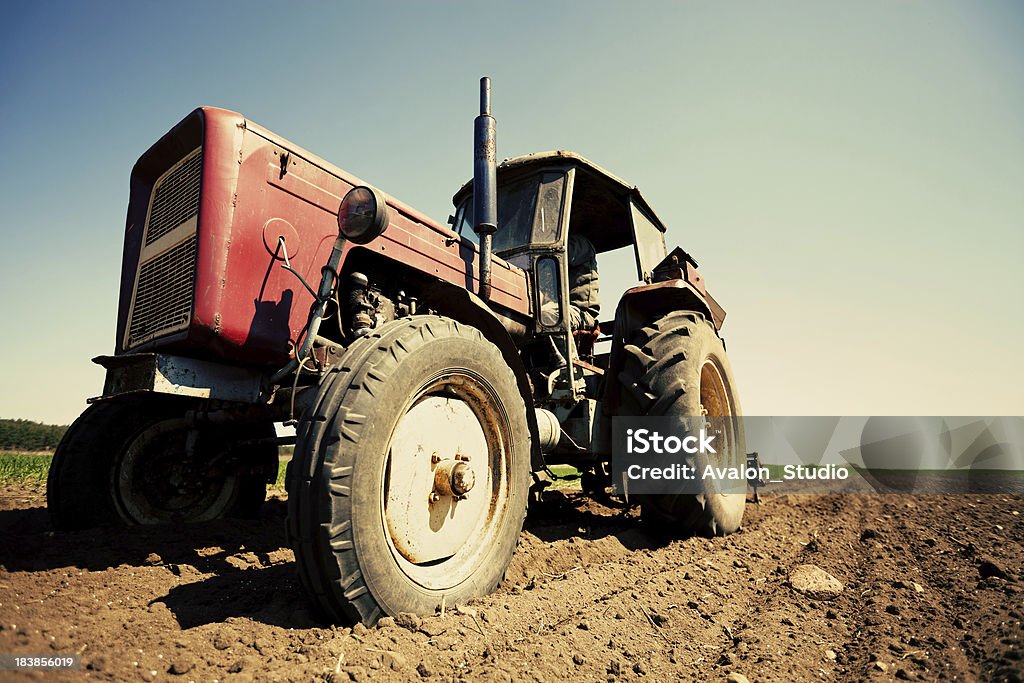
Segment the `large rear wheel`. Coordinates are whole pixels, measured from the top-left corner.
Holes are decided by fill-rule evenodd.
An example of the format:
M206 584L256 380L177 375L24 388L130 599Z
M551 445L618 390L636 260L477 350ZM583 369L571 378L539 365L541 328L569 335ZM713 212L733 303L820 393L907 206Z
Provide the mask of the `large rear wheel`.
M723 343L707 320L698 312L672 311L659 317L635 332L624 349L625 361L619 379L623 385L620 415L663 416L687 420L706 418L720 445L717 455L688 455L688 464L703 472L706 466L742 468L746 465L745 441L741 410L731 369ZM653 530L666 535L727 535L740 528L747 495L712 478L700 477L701 490L698 494L686 493L639 496L644 520Z
M503 579L523 525L529 484L530 440L524 403L513 375L497 348L476 329L439 316L420 316L391 322L355 343L322 385L312 414L307 416L300 432L289 482L289 534L304 588L317 608L333 621L373 623L382 616L403 612L432 613L445 599L450 606L493 591Z

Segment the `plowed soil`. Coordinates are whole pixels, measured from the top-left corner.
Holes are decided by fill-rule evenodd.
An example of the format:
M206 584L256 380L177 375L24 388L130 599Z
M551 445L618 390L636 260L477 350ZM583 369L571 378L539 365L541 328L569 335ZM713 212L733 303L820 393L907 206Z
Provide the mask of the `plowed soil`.
M742 531L728 538L661 541L644 533L634 512L605 508L575 494L532 514L502 590L466 606L446 605L444 616L387 618L376 628L333 626L319 622L304 602L284 535L285 504L279 496L269 501L259 522L217 522L188 528L146 528L54 533L48 524L43 493L36 488L0 490L0 653L81 654L80 672L0 672L0 679L232 681L487 680L715 680L785 681L800 680L1021 680L1023 499L1009 496L769 496L749 507ZM814 599L789 585L791 569L814 564L843 582L834 599Z

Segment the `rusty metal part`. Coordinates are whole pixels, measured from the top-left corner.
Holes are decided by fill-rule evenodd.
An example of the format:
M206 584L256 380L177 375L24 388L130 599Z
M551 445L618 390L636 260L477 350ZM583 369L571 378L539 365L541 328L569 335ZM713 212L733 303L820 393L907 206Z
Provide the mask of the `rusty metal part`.
M692 310L700 312L713 322L716 330L720 329L726 316L725 310L708 294L703 294L693 285L683 279L675 279L631 288L624 293L619 305L620 310L627 307L635 311L649 315L671 310Z
M396 555L412 565L407 569L417 575L417 568L457 554L486 520L496 496L507 496L507 487L492 478L504 472L503 448L492 417L493 406L477 381L465 376L455 374L441 378L423 390L427 394L418 400L397 423L390 442L387 475L388 485L383 505L384 518Z
M302 414L310 407L316 396L316 386L299 387L293 392L291 388L278 390L272 403L264 404L240 405L225 404L220 407L212 407L207 403L202 404L202 407L186 411L183 417L191 428L209 425L219 425L237 423L249 423L254 424L285 421L293 414Z
M605 370L591 363L578 359L574 359L572 364L597 375L603 375Z
M485 337L500 349L504 361L516 375L517 385L525 405L534 405L534 391L514 338L521 338L525 330L516 330L516 324L490 308L470 291L444 283L436 283L424 290L424 299L438 304L439 312L472 326L481 331ZM531 411L527 411L527 419L531 434L531 468L535 471L543 469L545 465L539 444L536 417Z
M675 247L653 271L653 282L656 284L682 281L697 294L700 306L714 322L716 329L720 329L726 316L726 312L711 295L707 290L704 278L698 270L698 265L695 259L687 252L679 247Z
M351 333L354 338L366 335L374 325L373 306L368 300L368 292L369 280L363 273L355 272L349 276L349 295L348 299Z
M496 122L490 111L490 79L486 76L480 80L480 115L475 119L474 142L474 213L475 223L474 230L480 239L479 284L479 296L486 301L490 299L491 289L491 252L492 236L498 228L496 174Z
M307 371L319 372L321 373L327 368L337 363L344 354L346 347L330 339L318 335L314 340L313 345L303 369Z
M261 398L261 375L257 370L224 365L220 363L160 353L139 353L117 356L98 356L92 360L107 370L102 396L89 399L90 403L98 400L133 394L152 393L247 403L257 403Z
M449 460L443 460L434 468L434 493L443 496L449 496L462 497L469 493L475 483L475 474L473 469L466 461L453 459Z

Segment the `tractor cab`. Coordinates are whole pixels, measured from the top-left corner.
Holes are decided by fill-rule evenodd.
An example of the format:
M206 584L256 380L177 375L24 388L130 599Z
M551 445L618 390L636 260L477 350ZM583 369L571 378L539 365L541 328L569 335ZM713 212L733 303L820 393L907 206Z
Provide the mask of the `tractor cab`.
M581 359L590 366L595 362L594 348L600 329L572 329L569 312L572 283L572 236L585 238L599 255L633 245L637 280L650 283L655 267L666 257L665 227L636 188L579 155L568 151L550 151L506 159L497 169L497 201L498 229L493 238L494 253L531 274L535 334L532 345L548 352L554 344L560 357L566 359L566 395L576 401L583 396L582 382ZM467 182L453 198L456 209L452 227L463 237L475 242L472 182ZM613 313L617 301L601 301L606 313Z
M531 377L536 399L552 410L573 444L589 449L609 356L597 342L609 336L612 323L579 325L579 314L570 310L579 296L575 287L581 279L579 251L583 243L596 272L581 276L597 290L596 255L633 246L637 282L651 283L655 269L666 257L665 227L636 188L573 152L551 151L508 159L497 167L497 227L492 244L494 253L530 274L534 333L521 343L520 352ZM453 198L456 209L452 227L462 236L476 243L472 182L466 183ZM618 301L594 291L605 320L613 318Z
M532 273L538 286L534 309L542 312L548 299L561 299L566 283L555 275L567 271L563 266L568 235L574 234L586 237L599 254L634 245L638 281L650 282L654 269L666 256L665 227L636 188L574 152L560 150L531 154L506 160L497 168L498 229L493 238L493 249L496 254ZM472 181L465 184L453 198L456 210L452 227L462 236L477 242L474 228ZM563 316L538 319L540 327L549 331L558 326Z

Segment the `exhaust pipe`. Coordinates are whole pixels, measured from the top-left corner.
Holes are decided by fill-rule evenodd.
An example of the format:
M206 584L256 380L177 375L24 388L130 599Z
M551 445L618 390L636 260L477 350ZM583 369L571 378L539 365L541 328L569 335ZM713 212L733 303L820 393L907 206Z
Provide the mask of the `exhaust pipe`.
M490 114L490 77L482 77L480 83L480 115L476 117L474 128L474 170L473 187L475 224L474 229L480 240L479 285L478 295L486 301L490 299L491 289L491 239L497 228L496 189L496 121Z

